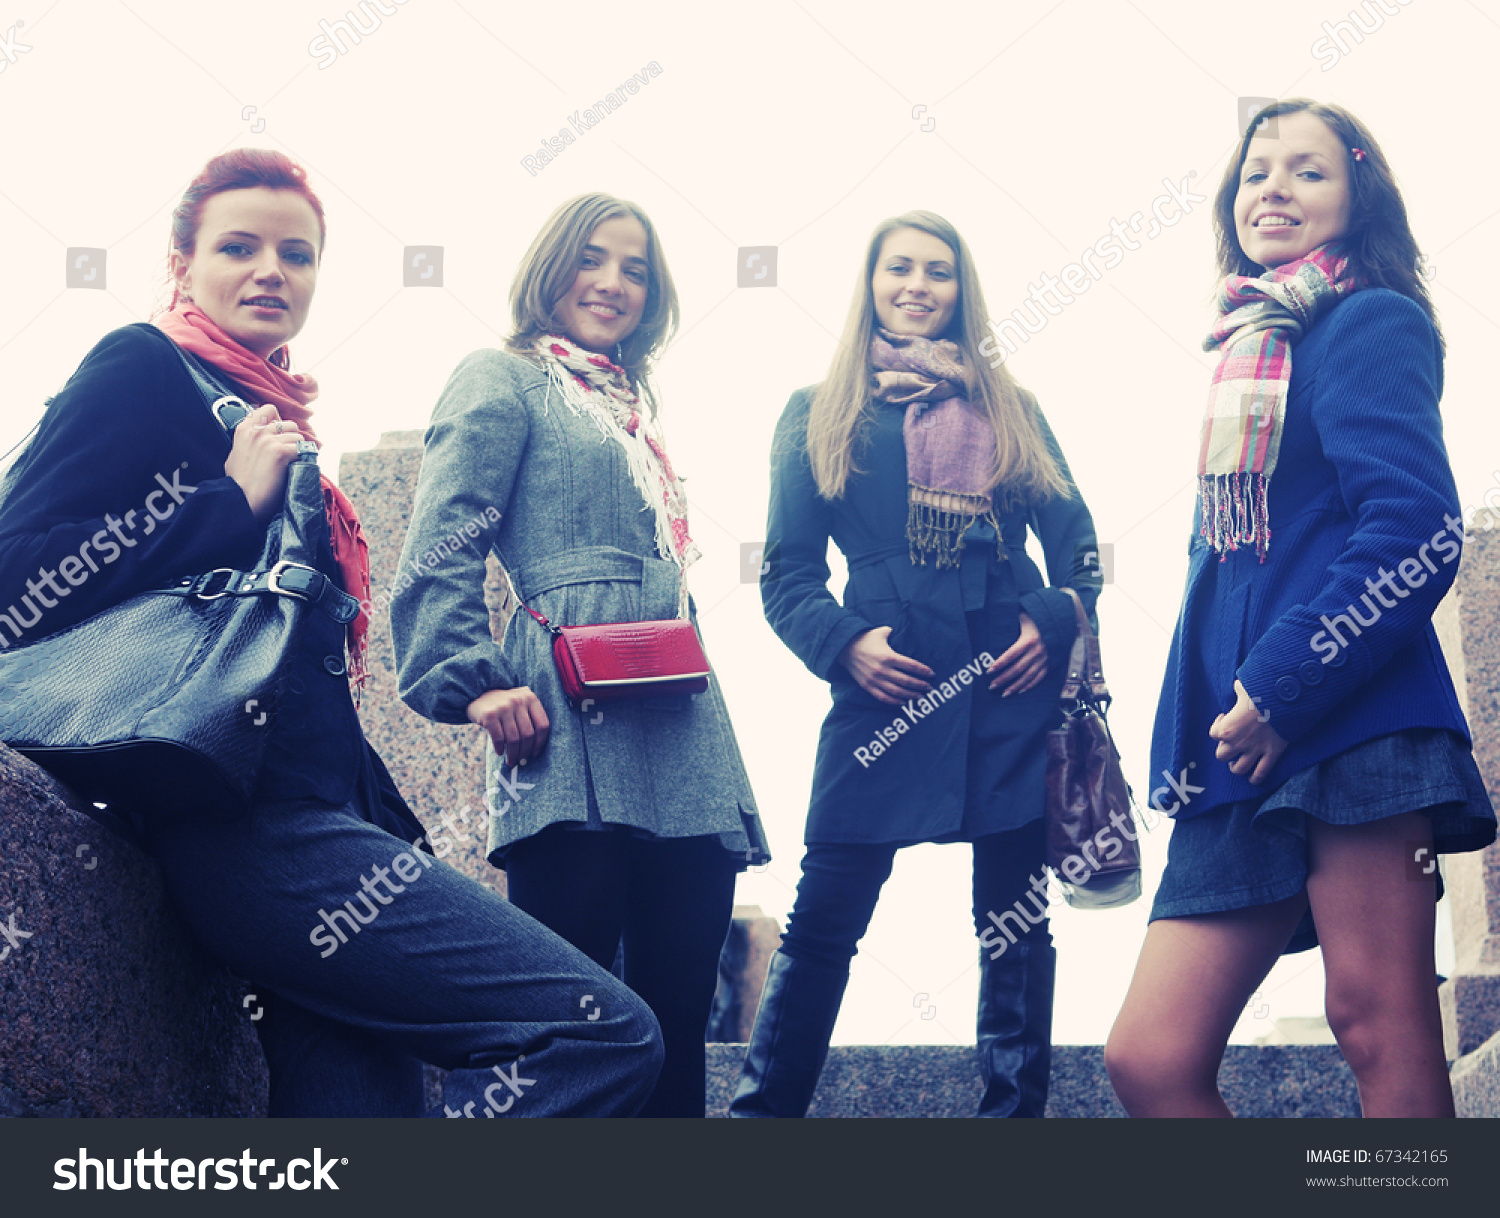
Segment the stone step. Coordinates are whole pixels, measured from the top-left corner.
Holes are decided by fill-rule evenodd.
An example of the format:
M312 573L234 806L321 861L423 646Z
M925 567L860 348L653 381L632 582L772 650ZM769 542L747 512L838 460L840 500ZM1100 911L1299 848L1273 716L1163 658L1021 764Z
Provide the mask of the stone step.
M972 1046L848 1045L832 1047L808 1115L812 1117L973 1117L981 1090ZM1232 1111L1243 1117L1359 1117L1359 1104L1354 1080L1336 1045L1233 1046L1227 1049L1218 1082ZM1105 1073L1102 1046L1094 1045L1055 1045L1047 1117L1124 1117ZM709 1044L708 1049L708 1116L726 1117L746 1046L737 1044Z

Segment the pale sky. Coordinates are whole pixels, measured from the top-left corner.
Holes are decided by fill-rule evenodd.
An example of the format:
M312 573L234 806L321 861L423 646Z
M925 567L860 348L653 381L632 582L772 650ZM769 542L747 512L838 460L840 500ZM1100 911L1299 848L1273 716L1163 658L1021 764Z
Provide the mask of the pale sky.
M896 4L885 0L774 0L733 10L685 3L502 5L474 0L407 0L343 53L329 51L319 22L346 18L352 0L219 7L174 0L14 0L0 15L0 235L10 253L0 315L0 451L20 438L90 346L111 328L148 317L165 270L168 212L206 159L235 144L281 148L304 163L328 210L329 243L310 320L293 353L323 384L317 422L328 468L392 430L423 428L446 376L466 352L501 341L512 270L544 218L565 197L602 189L641 203L656 223L684 305L684 328L659 368L672 454L692 497L694 532L706 555L691 580L775 855L767 871L742 877L737 899L784 918L796 883L814 746L828 695L764 625L756 588L739 580L741 546L762 536L771 430L790 392L824 376L870 230L885 216L920 207L948 216L973 248L992 317L1020 307L1037 278L1061 268L1172 187L1210 197L1235 141L1239 98L1307 95L1348 106L1374 130L1400 178L1449 344L1444 404L1449 450L1465 504L1500 479L1500 418L1488 367L1500 314L1494 301L1500 181L1483 128L1500 40L1500 2L1410 0L1339 52L1322 25L1348 19L1353 0L1221 6L1175 0ZM1209 206L1205 201L1151 237L1026 342L1009 367L1040 399L1117 566L1099 606L1115 730L1133 784L1145 786L1149 729L1185 566L1196 441L1213 359L1200 350L1214 284ZM969 921L969 849L926 846L902 852L855 965L835 1041L972 1043L977 951ZM1054 1034L1057 1042L1101 1042L1124 995L1165 851L1164 832L1147 841L1147 897L1121 912L1054 911L1060 960ZM1279 964L1235 1032L1236 1041L1264 1034L1274 1019L1321 1011L1321 962L1312 953ZM442 247L442 287L402 286L405 248ZM105 291L65 286L69 250L105 250ZM775 246L775 285L736 286L739 249ZM630 78L639 88L591 128L582 112Z

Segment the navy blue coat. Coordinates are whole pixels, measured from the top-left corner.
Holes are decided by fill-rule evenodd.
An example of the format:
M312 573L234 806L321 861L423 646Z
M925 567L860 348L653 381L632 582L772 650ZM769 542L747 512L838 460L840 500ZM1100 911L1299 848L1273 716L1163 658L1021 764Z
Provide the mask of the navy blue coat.
M1234 800L1262 797L1295 773L1374 737L1416 727L1446 728L1469 735L1430 617L1455 578L1463 538L1458 498L1443 441L1439 404L1442 382L1441 346L1434 327L1417 304L1391 290L1357 292L1328 314L1295 346L1279 459L1267 491L1271 541L1264 564L1250 547L1220 558L1194 530L1185 592L1169 655L1153 736L1150 803L1168 814L1192 817ZM1290 748L1258 788L1213 757L1216 745L1207 734L1213 718L1234 705L1236 677Z
M966 840L1017 827L1044 814L1045 732L1056 721L1058 692L1076 628L1075 610L1061 586L1075 587L1091 612L1099 577L1090 557L1097 547L1091 517L1079 494L1001 516L1004 558L998 557L995 537L969 536L960 569L912 564L907 538L908 494L902 408L872 406L845 494L834 502L819 496L806 453L806 426L813 388L793 394L775 431L762 596L767 620L784 643L819 677L830 681L833 705L821 728L805 838L806 842L889 843ZM890 646L930 666L939 699L893 707L866 694L837 660L855 636L879 626L891 626ZM1027 693L1004 699L988 690L979 652L998 657L1018 636L1021 611L1033 618L1049 651L1048 677ZM828 590L827 548L830 537L848 560L849 576L842 604ZM1028 525L1042 542L1051 588L1024 549ZM984 613L977 649L969 615ZM1061 452L1043 420L1047 440L1066 475Z
M98 342L50 404L28 449L16 462L0 512L0 641L11 646L18 625L22 641L44 637L177 577L222 567L239 568L258 559L266 527L256 521L239 486L223 472L230 444L166 334L150 324L133 324L114 330ZM340 805L357 798L370 821L410 842L423 831L363 735L343 671L344 628L322 614L311 614L286 677L291 694L272 723L257 800ZM320 540L320 567L337 580L326 533Z

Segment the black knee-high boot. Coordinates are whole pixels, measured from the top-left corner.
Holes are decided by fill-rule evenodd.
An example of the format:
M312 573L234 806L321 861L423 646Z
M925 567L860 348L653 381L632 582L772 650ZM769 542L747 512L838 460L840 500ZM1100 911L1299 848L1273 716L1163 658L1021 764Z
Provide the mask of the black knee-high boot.
M977 1031L979 1067L984 1089L977 1115L983 1117L1043 1117L1046 1105L1051 1065L1051 1026L1057 952L1051 944L1022 942L1009 945L1003 955L992 961L989 950L981 949Z
M773 954L737 1091L730 1108L731 1118L804 1117L828 1053L829 1042L848 979L848 970L792 958L778 951Z

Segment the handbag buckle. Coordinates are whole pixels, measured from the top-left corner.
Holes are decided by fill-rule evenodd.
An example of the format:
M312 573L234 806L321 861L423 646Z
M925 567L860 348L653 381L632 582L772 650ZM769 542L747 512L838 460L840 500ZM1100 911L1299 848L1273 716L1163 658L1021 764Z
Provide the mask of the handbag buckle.
M275 594L293 597L310 602L317 599L310 594L310 589L301 590L285 587L280 580L290 571L301 571L316 576L321 574L315 568L288 560L280 560L267 572L266 583L267 590Z
M213 402L210 409L226 432L232 434L236 426L253 411L239 396L226 395Z
M203 601L212 601L230 594L231 588L238 576L238 572L228 568L220 568L208 572L200 578L202 586L194 590L193 596ZM215 577L223 577L218 586L214 588Z

